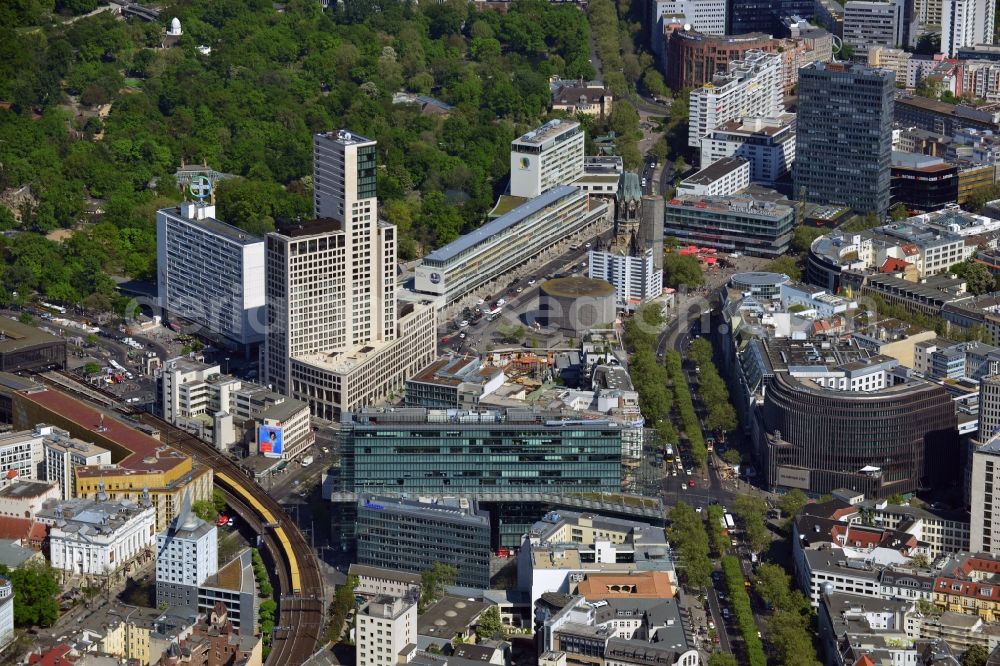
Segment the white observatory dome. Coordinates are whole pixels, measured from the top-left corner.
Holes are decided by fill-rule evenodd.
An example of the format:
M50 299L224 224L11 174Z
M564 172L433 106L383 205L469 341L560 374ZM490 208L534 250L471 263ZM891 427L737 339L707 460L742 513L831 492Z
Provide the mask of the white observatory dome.
M181 24L178 18L174 17L170 22L169 35L182 35Z

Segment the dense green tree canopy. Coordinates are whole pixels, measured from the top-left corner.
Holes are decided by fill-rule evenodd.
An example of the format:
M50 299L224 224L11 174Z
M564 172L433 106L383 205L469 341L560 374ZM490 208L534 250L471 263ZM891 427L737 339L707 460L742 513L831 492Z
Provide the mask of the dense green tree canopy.
M26 627L35 626L48 627L55 623L59 616L58 598L60 589L53 572L47 563L43 564L33 563L11 571L5 566L0 566L0 575L10 578L14 592L14 621L17 626Z
M18 0L0 5L0 127L0 191L29 187L31 195L17 212L0 206L0 229L18 232L14 238L0 238L0 302L36 291L50 299L76 303L93 294L114 295L112 276L155 277L155 209L181 199L171 175L182 162L207 165L240 178L223 182L217 190L218 217L255 233L267 232L277 221L311 214L312 133L345 127L379 141L378 195L387 215L400 225L400 254L410 258L478 226L507 182L510 142L516 135L548 118L549 76L591 78L589 21L576 6L533 0L516 0L505 15L455 0L424 5L398 0L348 0L325 12L316 0L289 0L280 13L269 0L187 0L163 12L180 18L185 32L176 48L160 49L164 24L117 20L107 11L69 23L56 13L79 14L91 10L94 0ZM429 95L452 107L446 114L392 101L398 91ZM43 239L40 234L60 229L72 230L72 240ZM198 51L199 45L211 46L209 56Z

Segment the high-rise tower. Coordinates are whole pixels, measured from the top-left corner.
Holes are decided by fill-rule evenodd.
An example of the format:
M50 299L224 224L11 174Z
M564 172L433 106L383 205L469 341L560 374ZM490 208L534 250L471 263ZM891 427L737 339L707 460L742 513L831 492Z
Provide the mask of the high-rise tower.
M876 213L881 220L890 207L890 170L895 79L892 72L844 62L825 63L817 62L802 68L799 75L795 178L795 196L808 202L849 206L859 213Z
M402 381L414 361L427 365L435 353L433 309L414 305L397 321L396 282L396 227L378 219L376 191L376 141L343 130L314 135L314 220L282 225L266 239L266 294L268 329L264 353L264 376L275 390L308 402L315 416L333 419L344 405L370 404L382 398ZM392 351L397 340L406 352L398 355ZM419 315L419 326L411 318Z

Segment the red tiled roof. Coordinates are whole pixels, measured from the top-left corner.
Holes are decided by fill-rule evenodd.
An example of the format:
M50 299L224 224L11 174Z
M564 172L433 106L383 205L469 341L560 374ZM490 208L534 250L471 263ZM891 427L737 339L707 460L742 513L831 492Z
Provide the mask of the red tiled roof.
M37 522L33 522L30 529L27 537L29 541L43 541L48 535L48 526L42 523Z
M27 518L7 517L0 517L0 539L21 540L27 538L32 530L33 521Z
M889 256L880 268L880 272L885 273L892 273L904 271L911 265L901 259L890 257Z
M863 655L862 657L855 662L854 666L876 666L875 662L867 655Z
M40 391L25 391L19 395L51 412L71 421L85 430L99 432L101 436L132 453L116 463L121 468L127 470L160 472L170 470L188 458L183 453L163 444L157 439L131 427L59 391L48 389ZM98 475L102 473L98 465L78 468L78 475L85 476Z
M62 643L53 648L47 652L40 654L30 654L28 660L29 664L41 666L70 666L73 662L64 657L71 649L69 645Z

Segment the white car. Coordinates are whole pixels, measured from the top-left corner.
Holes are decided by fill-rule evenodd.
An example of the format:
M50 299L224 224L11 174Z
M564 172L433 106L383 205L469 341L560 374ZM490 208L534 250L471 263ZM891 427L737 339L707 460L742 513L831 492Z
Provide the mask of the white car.
M469 326L469 321L467 320L462 320L459 324L460 329L461 328L465 328Z
M585 243L585 248L589 248L588 249L591 247L591 243L590 242L586 242L588 243Z
M484 299L477 299L476 304L478 306L480 306L484 304L485 303Z
M496 305L499 307L503 306L506 302L505 298L500 298L496 301Z
M527 283L529 286L533 286L536 282L537 281L533 278L527 281Z
M465 339L467 336L468 335L464 332L462 332L459 334L459 338L461 339Z

